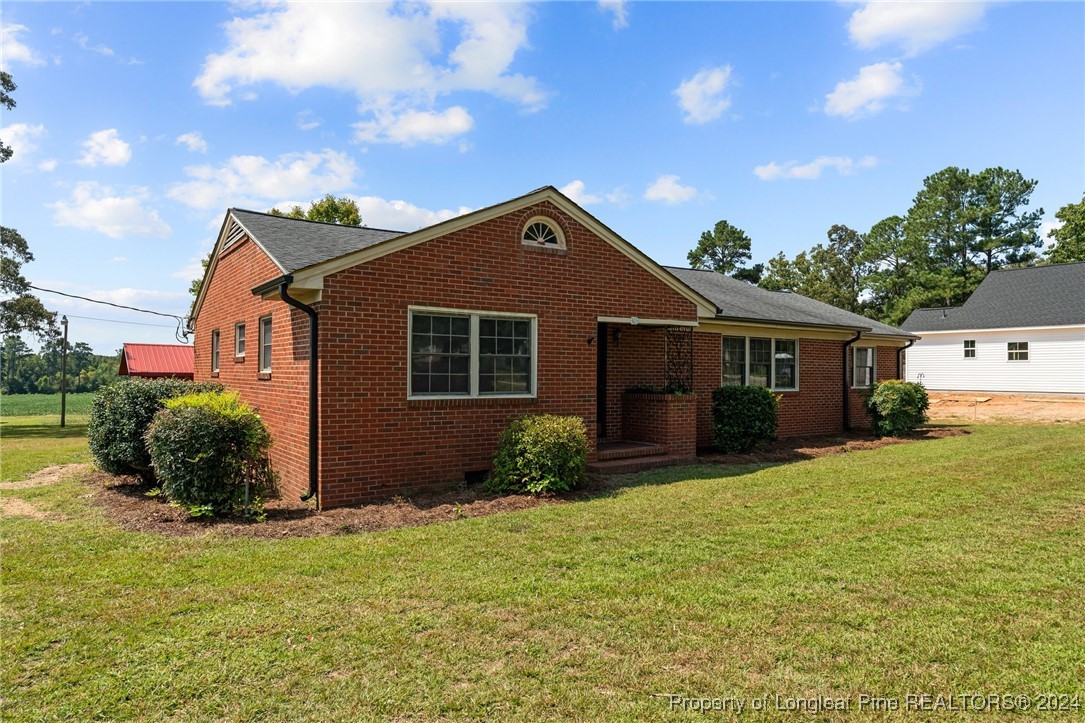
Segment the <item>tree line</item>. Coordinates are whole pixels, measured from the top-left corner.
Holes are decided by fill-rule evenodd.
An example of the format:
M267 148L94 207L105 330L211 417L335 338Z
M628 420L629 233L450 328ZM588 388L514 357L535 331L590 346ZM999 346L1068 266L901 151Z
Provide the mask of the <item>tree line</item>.
M4 338L0 354L0 391L4 394L51 394L61 392L63 338L50 336L43 342L40 351L36 353L17 335ZM67 392L94 392L117 379L120 352L113 355L95 355L90 345L83 342L69 343L67 362Z
M1028 210L1037 181L1024 178L1020 171L994 167L975 173L963 168L949 167L925 178L909 209L901 215L888 216L864 233L838 223L827 231L827 240L790 258L781 251L765 264L747 265L752 258L750 238L740 229L721 219L711 231L705 231L687 257L691 267L714 270L771 290L789 290L898 327L915 308L961 305L991 270L1085 260L1085 197L1060 209L1056 215L1062 226L1048 233L1054 244L1044 252L1039 230L1044 209Z

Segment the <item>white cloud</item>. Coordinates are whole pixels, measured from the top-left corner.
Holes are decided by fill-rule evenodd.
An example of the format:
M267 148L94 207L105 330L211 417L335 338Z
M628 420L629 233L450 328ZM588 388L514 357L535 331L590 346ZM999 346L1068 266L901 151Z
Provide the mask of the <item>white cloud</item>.
M170 226L163 221L155 210L146 207L144 203L150 196L145 188L134 188L128 196L114 194L113 189L92 181L77 183L69 200L56 202L50 206L54 209L54 222L58 225L97 231L113 238L121 238L134 235L164 237L171 232Z
M18 24L0 25L0 45L3 49L0 53L0 70L9 71L12 63L20 63L30 66L39 66L46 63L41 56L20 40L18 36L28 31L28 27Z
M103 44L94 45L92 46L87 35L83 33L78 33L72 37L77 45L84 50L98 54L107 57L114 57L115 53L113 49Z
M86 296L99 300L130 306L168 308L177 306L171 302L183 301L191 297L188 292L176 291L166 291L155 289L142 289L126 287L117 289L101 290L93 290L87 293Z
M587 193L585 183L579 179L573 181L559 189L560 192L579 205L583 206L588 205L597 204L601 202L602 198L597 195Z
M662 175L646 189L643 199L650 201L660 201L669 204L676 204L686 202L698 196L698 190L691 186L684 186L679 183L679 175Z
M208 144L198 131L192 131L181 135L176 138L175 143L183 145L191 152L206 153L208 149Z
M51 172L55 170L58 164L55 159L47 159L38 163L37 166L38 169L44 172Z
M307 109L297 113L297 120L296 124L299 129L306 131L314 129L318 127L323 123L323 119L316 116L312 110Z
M472 209L462 206L456 209L429 210L402 200L388 200L375 196L352 196L358 206L364 224L369 227L408 231L412 231L438 223L470 212Z
M472 128L474 120L462 106L454 106L442 112L428 111L408 110L398 115L385 111L377 112L375 120L354 123L356 140L373 143L393 143L409 146L419 143L441 144L467 132Z
M625 0L598 0L598 4L600 9L613 15L613 26L615 30L627 27L628 25L627 8Z
M985 14L986 2L965 2L868 2L853 13L848 23L848 28L851 39L859 48L870 49L889 44L898 46L909 58L932 48L939 44L975 29Z
M692 124L702 124L719 118L731 105L731 98L724 95L732 72L730 65L713 68L704 68L692 77L682 82L673 92L678 98L684 122Z
M120 138L117 129L107 129L91 133L87 140L83 142L84 154L77 162L82 165L91 166L103 165L122 166L128 163L131 157L130 145Z
M312 198L344 190L352 186L357 169L354 160L346 154L327 149L318 153L312 152L283 154L273 162L261 156L233 156L220 166L204 165L185 167L185 173L191 180L173 185L167 194L170 198L198 209L221 209L237 205L259 205L287 198Z
M459 91L483 92L512 102L530 112L544 107L548 97L535 80L509 70L517 53L528 45L527 27L534 10L521 3L447 3L419 4L332 3L287 3L272 5L235 4L239 14L225 25L226 48L208 56L194 86L207 103L227 106L237 94L263 82L273 83L295 92L314 87L334 88L354 93L364 114L373 114L374 134L381 138L385 123L382 114L399 119L414 110L462 123L467 112L457 118L433 111L437 97Z
M46 134L45 126L41 124L33 125L22 123L17 123L3 128L3 142L12 149L13 155L9 162L13 164L18 163L38 148L36 141Z
M1051 232L1062 227L1065 222L1057 220L1055 221L1045 221L1041 223L1038 232L1040 237L1043 242L1045 248L1049 248L1055 245L1055 239L1049 236Z
M875 114L883 110L888 100L895 97L907 97L919 93L918 82L910 85L904 81L902 63L897 62L882 62L862 67L855 78L838 83L835 89L826 96L825 113L832 116L840 116L853 119Z
M791 161L781 164L774 162L755 167L753 172L759 179L768 181L785 179L816 180L821 176L823 170L833 168L841 175L853 175L860 170L870 169L877 165L877 159L872 156L866 156L856 161L846 156L820 156L813 161L802 165L795 161Z

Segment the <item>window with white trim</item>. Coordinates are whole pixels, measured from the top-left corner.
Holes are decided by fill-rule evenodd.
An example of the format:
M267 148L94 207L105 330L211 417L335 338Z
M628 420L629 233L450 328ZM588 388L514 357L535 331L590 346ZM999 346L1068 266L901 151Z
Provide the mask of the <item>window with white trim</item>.
M272 316L262 317L259 321L259 372L270 372L272 364Z
M244 323L239 323L235 325L235 357L245 357L245 337L246 331Z
M963 357L967 359L970 358L976 358L976 340L963 340Z
M526 245L554 248L565 248L565 240L561 227L551 219L544 216L536 216L528 220L523 229L521 242Z
M1029 342L1008 342L1007 347L1008 361L1029 361Z
M794 391L798 389L798 339L755 338L724 336L722 340L722 384L761 386L783 391Z
M853 347L853 367L852 388L867 388L872 386L876 377L876 347Z
M211 332L211 371L217 374L220 370L220 331L216 329Z
M530 397L535 395L537 324L535 317L529 315L445 310L413 309L409 311L410 363L408 394L410 398L512 396Z

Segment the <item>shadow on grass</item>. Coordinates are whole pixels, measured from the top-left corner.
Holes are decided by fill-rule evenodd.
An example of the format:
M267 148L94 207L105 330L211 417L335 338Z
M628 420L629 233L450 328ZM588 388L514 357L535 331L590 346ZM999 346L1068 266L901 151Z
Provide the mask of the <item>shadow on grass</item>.
M69 439L86 437L87 423L69 424L61 429L58 421L53 424L13 424L7 421L0 421L0 437L7 439Z

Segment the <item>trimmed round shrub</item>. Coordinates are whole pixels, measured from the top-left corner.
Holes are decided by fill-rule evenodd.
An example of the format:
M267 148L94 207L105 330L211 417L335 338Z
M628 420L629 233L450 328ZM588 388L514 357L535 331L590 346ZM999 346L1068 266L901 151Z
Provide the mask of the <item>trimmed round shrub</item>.
M164 405L164 400L194 392L222 390L222 385L212 382L194 382L176 379L147 379L131 378L116 382L100 390L94 397L88 427L89 446L97 464L103 471L115 475L135 474L147 481L153 481L154 477L144 435L154 416Z
M239 400L236 393L204 392L171 399L155 416L145 435L153 466L166 498L200 514L227 514L240 508L246 501L246 492L250 498L259 498L271 491L273 481L267 456L272 439L259 416Z
M729 454L746 453L759 444L773 440L776 434L779 397L768 388L756 386L734 386L728 385L713 391L713 422L715 447L722 452Z
M929 407L929 399L925 388L921 384L894 380L888 380L875 385L867 401L867 406L872 415L874 431L881 436L897 436L912 432L927 420L926 413Z
M513 421L503 432L486 487L491 492L539 494L570 490L584 480L589 446L584 420L578 416L526 415Z

